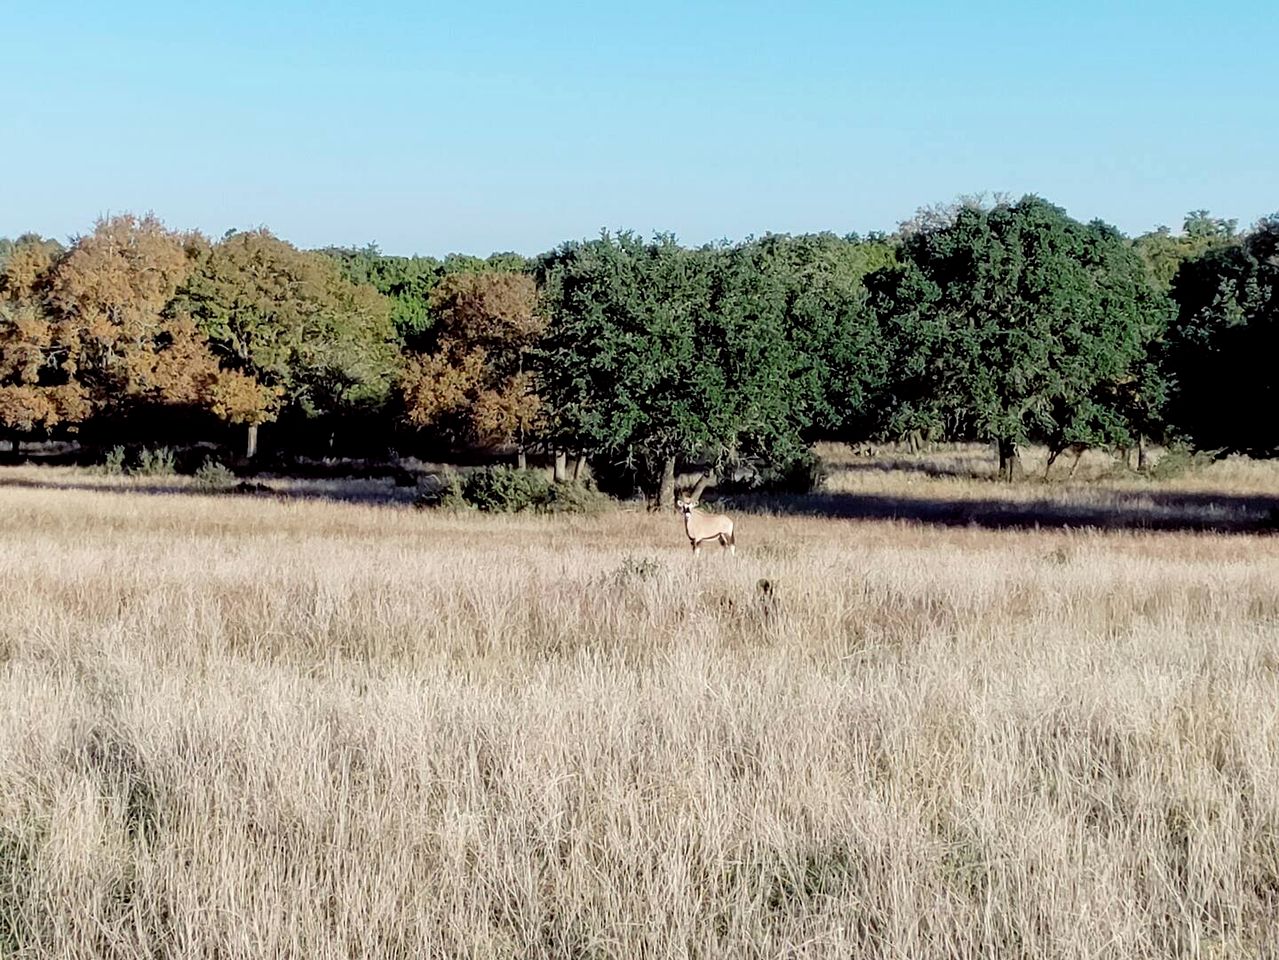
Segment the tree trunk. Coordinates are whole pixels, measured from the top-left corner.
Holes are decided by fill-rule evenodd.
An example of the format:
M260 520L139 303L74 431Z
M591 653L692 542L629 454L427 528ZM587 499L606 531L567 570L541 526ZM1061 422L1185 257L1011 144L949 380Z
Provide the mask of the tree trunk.
M247 431L246 454L246 459L252 459L256 456L258 444L258 424L249 424Z
M659 510L668 509L674 509L675 491L675 457L666 457L663 462L663 467L658 490L655 508Z
M917 430L911 430L908 436L909 451L913 454L917 454L921 452L923 447L923 440L921 431Z
M1144 472L1147 467L1147 452L1144 435L1139 434L1137 440L1137 471Z
M587 458L583 455L578 455L574 461L572 475L572 479L574 483L582 482L585 478L585 471L587 463Z
M999 464L999 473L1000 479L1010 482L1022 475L1022 470L1019 452L1015 441L1001 438L998 442Z
M556 484L561 484L566 482L567 470L567 455L565 451L556 449L555 454L553 473L553 479Z
M527 470L527 454L525 449L522 446L518 448L517 455L517 468L520 470Z

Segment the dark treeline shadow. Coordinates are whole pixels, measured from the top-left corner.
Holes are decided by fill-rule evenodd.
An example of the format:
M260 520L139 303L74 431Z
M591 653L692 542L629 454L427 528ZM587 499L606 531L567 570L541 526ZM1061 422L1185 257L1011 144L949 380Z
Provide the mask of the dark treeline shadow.
M1014 500L996 498L962 499L847 492L822 492L806 494L744 494L709 497L735 510L766 515L811 517L845 520L896 521L946 527L971 527L998 530L1037 529L1081 529L1250 534L1279 532L1279 495L1161 491L1097 490L1098 501L1065 502L1046 498ZM263 474L240 479L235 486L216 491L166 477L136 478L119 485L97 483L71 475L0 477L0 488L82 491L116 495L188 496L261 497L370 505L407 506L439 480L434 471L417 474L410 485L388 476L298 477Z
M1072 503L1046 499L1015 501L990 498L958 500L856 493L817 493L802 495L748 495L732 497L730 503L739 510L777 515L908 522L940 526L997 529L1088 528L1106 530L1180 531L1231 534L1279 533L1279 496L1233 494L1209 492L1130 491L1104 491L1104 501Z
M138 479L118 485L98 484L70 478L52 477L45 479L0 476L0 488L75 491L93 492L113 496L217 496L232 500L252 497L299 501L322 501L366 505L409 506L421 491L416 487L400 486L388 480L350 478L326 480L305 480L259 476L244 478L232 486L220 489L211 489L163 478Z

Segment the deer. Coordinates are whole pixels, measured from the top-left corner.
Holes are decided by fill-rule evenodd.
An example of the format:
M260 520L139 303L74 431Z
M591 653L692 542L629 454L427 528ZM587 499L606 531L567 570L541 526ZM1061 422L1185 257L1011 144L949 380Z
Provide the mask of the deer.
M678 510L683 516L685 530L695 555L699 554L702 542L718 540L722 548L727 548L731 555L735 555L734 522L726 515L701 513L696 510L697 505L696 501L680 499L676 505Z

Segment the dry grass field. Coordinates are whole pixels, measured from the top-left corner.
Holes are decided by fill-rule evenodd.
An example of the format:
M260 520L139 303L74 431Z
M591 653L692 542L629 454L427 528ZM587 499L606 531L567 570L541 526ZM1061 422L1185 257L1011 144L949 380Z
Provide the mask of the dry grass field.
M0 469L0 957L908 958L1263 957L1279 939L1279 539L1264 531L1279 466L1230 461L1171 482L1119 479L1000 486L983 479L985 450L913 458L837 461L825 493L738 511L738 557L707 550L695 563L676 518L623 507L596 517L480 517L330 500L324 488L285 498L201 495L177 481L164 489L55 468ZM1106 464L1086 459L1077 476L1096 476Z

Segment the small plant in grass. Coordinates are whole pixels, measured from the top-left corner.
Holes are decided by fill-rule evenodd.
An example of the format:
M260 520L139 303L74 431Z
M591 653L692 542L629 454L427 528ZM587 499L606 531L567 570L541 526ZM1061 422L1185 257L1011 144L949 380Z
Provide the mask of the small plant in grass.
M109 476L122 476L125 471L126 451L123 446L115 446L107 452L101 464L96 467L96 472Z
M661 561L654 557L638 557L628 554L623 559L621 565L612 572L609 578L613 583L619 586L624 586L628 584L649 581L656 577L662 569Z
M219 491L226 490L234 486L237 478L233 471L218 461L209 459L194 474L195 483L200 487L212 491Z
M136 476L157 477L173 476L176 472L174 452L169 447L159 447L152 449L144 449L140 452L137 464L130 472Z

